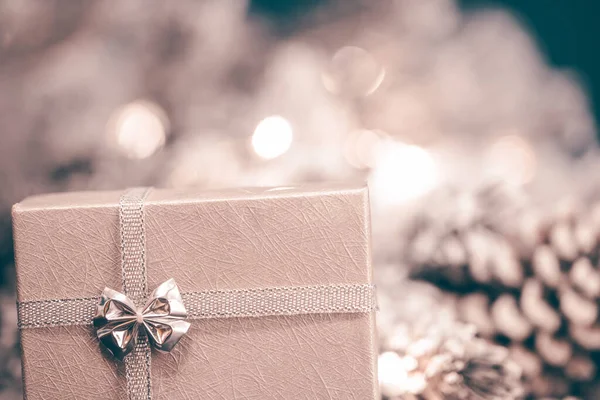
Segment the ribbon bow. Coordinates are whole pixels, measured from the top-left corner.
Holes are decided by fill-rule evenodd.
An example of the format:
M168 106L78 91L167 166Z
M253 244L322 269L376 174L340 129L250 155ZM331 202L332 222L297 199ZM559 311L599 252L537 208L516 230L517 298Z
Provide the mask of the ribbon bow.
M99 340L118 358L122 359L135 348L138 338L140 327L144 330L151 343L159 350L168 352L175 346L184 334L188 331L190 324L184 320L187 314L180 292L174 280L170 279L160 285L153 291L144 307L138 309L133 301L125 295L109 288L105 288L99 302L96 315L93 320Z
M148 192L146 188L132 188L122 195L119 204L119 220L121 243L121 273L124 294L105 287L99 302L96 297L65 299L37 300L18 303L19 329L79 325L88 325L92 319L100 342L116 356L124 361L128 400L152 400L151 345L162 351L170 351L187 331L191 325L184 319L257 317L339 313L369 313L377 309L374 286L369 283L274 287L195 291L184 293L186 305L174 280L170 279L158 286L147 300L144 214L144 200ZM136 306L147 301L142 308Z

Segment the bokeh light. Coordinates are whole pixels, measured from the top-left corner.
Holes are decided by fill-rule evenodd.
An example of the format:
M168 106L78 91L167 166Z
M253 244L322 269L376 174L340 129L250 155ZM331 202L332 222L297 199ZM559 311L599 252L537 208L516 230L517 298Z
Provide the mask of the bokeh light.
M589 322L598 310L579 305L581 289L594 286L583 259L596 268L600 219L600 190L595 185L600 157L595 119L578 71L550 66L538 46L546 38L530 36L520 19L498 7L465 11L458 0L393 0L379 5L331 2L296 25L281 17L282 29L268 29L251 3L179 1L154 9L142 1L99 2L60 14L62 2L0 2L0 69L0 111L3 134L0 149L0 171L6 171L0 193L0 243L7 277L2 302L14 307L12 244L9 207L31 193L122 188L140 185L213 188L369 179L372 203L373 265L381 299L388 299L379 316L380 352L393 351L380 359L382 376L392 391L417 392L424 386L423 376L412 372L415 354L431 344L397 329L397 324L434 324L440 332L453 332L456 319L476 315L480 334L490 338L502 337L501 343L523 336L522 324L495 323L492 315L510 319L513 311L526 317L542 308L557 321L569 318L582 323L557 332L574 343L573 359L590 355L593 369L600 369L597 357L583 348L600 349L600 328ZM558 363L552 352L554 340L511 340L510 346L518 346L534 358L539 370L528 377L583 383L569 378L571 366L546 368L546 364ZM479 297L470 302L454 297L449 302L410 279L416 270L433 266L450 284L475 286ZM2 308L0 354L9 366L18 358L16 321ZM571 271L563 283L576 289L546 296L548 270L567 276L560 267L568 257ZM3 387L16 387L22 373L18 362L14 373L0 366ZM510 286L508 294L520 298L518 304L506 303L495 286L488 292L490 282ZM540 289L531 296L531 285L521 287L533 274ZM580 398L600 398L585 389L576 390ZM564 398L564 393L545 392L543 398ZM438 381L427 375L429 394ZM543 331L554 322L545 319Z
M333 56L326 70L322 76L323 83L326 89L332 93L345 96L354 97L368 96L377 90L385 78L385 69L369 52L362 48L353 46L345 46L338 50Z
M405 393L403 382L407 379L407 374L404 368L404 363L401 357L396 352L388 351L381 354L378 359L378 378L381 386L385 393L391 396L399 396Z
M293 130L291 124L284 118L278 115L274 115L263 119L257 126L251 140L253 149L258 156L265 159L272 159L280 156L289 150L293 139Z
M423 148L413 145L409 145L388 139L377 146L376 155L376 164L370 176L370 185L373 192L374 202L388 205L401 203L423 195L435 187L439 179L438 167L431 154Z
M345 141L344 148L344 155L348 163L354 167L359 169L372 168L375 163L376 150L378 146L387 136L384 132L376 130L361 130L350 133Z
M117 110L111 117L107 126L109 140L125 155L130 158L137 159L147 158L153 154L165 144L168 126L168 120L165 113L161 107L154 103L142 100L128 104Z

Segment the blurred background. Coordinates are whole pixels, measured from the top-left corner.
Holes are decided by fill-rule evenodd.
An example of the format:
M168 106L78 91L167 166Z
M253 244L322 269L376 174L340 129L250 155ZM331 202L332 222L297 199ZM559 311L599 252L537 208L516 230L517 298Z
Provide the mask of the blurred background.
M597 50L599 3L588 1L319 0L289 1L187 0L152 2L137 0L0 0L0 400L21 397L10 206L31 194L61 191L115 189L138 185L185 187L275 186L293 183L349 179L369 181L371 192L375 272L380 294L380 383L384 399L427 399L600 398L600 302L600 156L596 123L600 110L600 54Z

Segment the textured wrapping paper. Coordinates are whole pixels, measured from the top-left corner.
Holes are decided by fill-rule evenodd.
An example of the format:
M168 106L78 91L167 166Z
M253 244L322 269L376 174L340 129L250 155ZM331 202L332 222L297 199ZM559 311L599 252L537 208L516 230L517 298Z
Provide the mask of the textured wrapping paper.
M148 288L153 288L173 277L182 291L371 283L370 240L368 193L364 186L268 188L208 192L163 190L152 189L145 202L145 221ZM374 313L334 313L324 314L193 320L188 333L170 353L152 352L151 368L153 399L351 399L365 400L377 398L375 327ZM19 302L52 299L68 299L98 296L104 287L121 288L118 204L121 191L56 194L31 197L14 206L13 214ZM25 395L29 399L127 399L124 366L99 344L91 326L61 326L21 330Z

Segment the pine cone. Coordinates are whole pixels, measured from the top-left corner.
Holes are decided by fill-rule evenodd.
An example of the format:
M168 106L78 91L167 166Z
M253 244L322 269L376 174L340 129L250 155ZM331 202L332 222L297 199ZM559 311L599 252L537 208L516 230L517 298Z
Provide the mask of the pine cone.
M600 203L594 207L558 207L546 216L542 216L521 202L500 201L489 202L490 194L495 190L487 190L471 196L474 211L467 223L457 224L455 218L443 220L436 216L421 216L409 236L408 250L409 262L414 265L413 278L424 279L458 295L458 314L467 322L474 324L481 335L505 346L523 369L531 397L560 397L570 395L591 398L592 384L597 375L600 351L600 273L598 266L600 247ZM461 214L459 210L447 215Z
M504 348L493 344L486 340L477 338L473 327L453 322L451 329L440 330L438 326L431 330L419 333L405 326L400 332L391 336L392 340L385 344L387 351L381 354L379 360L382 391L385 399L464 400L473 400L477 399L492 400L519 399L523 394L521 379L521 369L513 361L508 359L508 351ZM399 342L393 339L400 338Z

